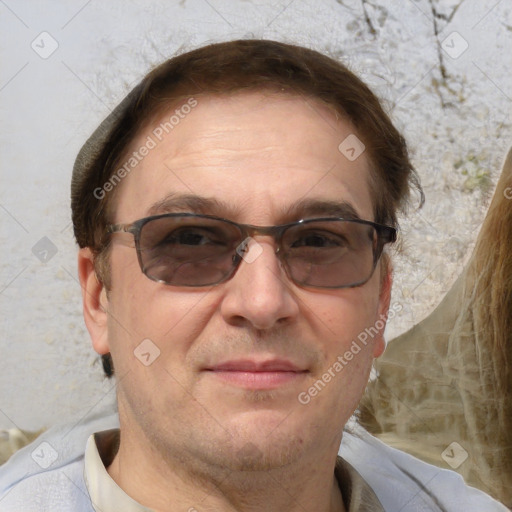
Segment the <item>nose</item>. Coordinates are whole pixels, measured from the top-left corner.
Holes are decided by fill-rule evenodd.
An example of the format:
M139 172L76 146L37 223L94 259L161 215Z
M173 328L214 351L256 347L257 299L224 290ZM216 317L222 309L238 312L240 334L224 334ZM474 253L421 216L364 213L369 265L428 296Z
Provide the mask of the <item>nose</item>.
M250 238L244 249L242 259L234 276L225 283L225 294L221 306L221 313L228 323L239 326L249 324L256 329L263 330L270 329L280 323L288 322L297 316L299 311L298 302L294 292L294 284L289 280L281 263L276 254L273 243L262 241L262 236L259 243L255 238Z

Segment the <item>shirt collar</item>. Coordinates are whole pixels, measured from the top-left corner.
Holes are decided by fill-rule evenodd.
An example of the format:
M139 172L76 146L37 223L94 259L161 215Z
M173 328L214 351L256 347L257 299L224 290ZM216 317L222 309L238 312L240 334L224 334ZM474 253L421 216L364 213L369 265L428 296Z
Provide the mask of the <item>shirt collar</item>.
M353 466L340 456L338 454L335 469L335 473L342 495L347 512L386 512L373 490Z
M117 452L119 445L120 433L119 429L113 429L94 434L90 436L87 442L85 453L84 468L84 478L91 500L92 506L96 512L108 512L116 510L123 510L123 512L154 512L154 511L141 505L133 499L122 489L117 484L108 473L106 469Z
M106 469L112 461L119 447L120 433L119 429L113 429L91 435L87 442L85 453L84 479L90 496L93 507L96 512L109 512L115 510L123 510L123 512L154 512L153 509L142 506L122 490L110 476ZM385 512L380 502L372 489L356 470L346 461L338 455L335 470L335 474L348 512Z

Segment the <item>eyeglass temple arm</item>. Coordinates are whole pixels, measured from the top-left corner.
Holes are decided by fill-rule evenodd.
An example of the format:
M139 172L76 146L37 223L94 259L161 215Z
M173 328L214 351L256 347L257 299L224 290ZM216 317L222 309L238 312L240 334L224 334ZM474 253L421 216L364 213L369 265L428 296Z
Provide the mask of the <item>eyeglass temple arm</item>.
M134 225L135 224L112 224L107 226L106 231L107 234L110 234L118 232L127 232L131 233L136 229Z

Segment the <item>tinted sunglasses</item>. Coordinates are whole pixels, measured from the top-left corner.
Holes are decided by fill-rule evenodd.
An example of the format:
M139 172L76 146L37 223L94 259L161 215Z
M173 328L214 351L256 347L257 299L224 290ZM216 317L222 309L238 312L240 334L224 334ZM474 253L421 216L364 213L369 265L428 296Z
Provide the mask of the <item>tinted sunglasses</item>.
M369 280L374 271L385 244L395 242L397 229L360 219L326 218L303 219L295 222L274 226L257 226L238 223L214 216L189 213L170 213L141 219L129 224L108 225L106 233L127 232L133 234L140 268L145 275L152 280L172 286L198 287L215 285L224 282L233 276L243 259L249 263L249 243L254 235L272 236L277 246L276 254L283 265L289 279L301 286L321 288L340 288L360 286Z

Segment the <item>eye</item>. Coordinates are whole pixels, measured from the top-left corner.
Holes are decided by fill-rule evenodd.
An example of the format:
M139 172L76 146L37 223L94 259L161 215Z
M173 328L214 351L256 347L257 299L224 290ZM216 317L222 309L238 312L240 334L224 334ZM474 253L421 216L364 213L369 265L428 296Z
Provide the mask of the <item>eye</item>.
M166 234L158 243L159 246L166 245L200 246L211 245L223 245L224 243L223 237L211 229L205 228L195 228L186 227L174 230Z
M323 231L313 231L311 232L301 233L291 245L291 248L303 247L324 248L343 247L347 245L347 242L345 238L334 233Z

